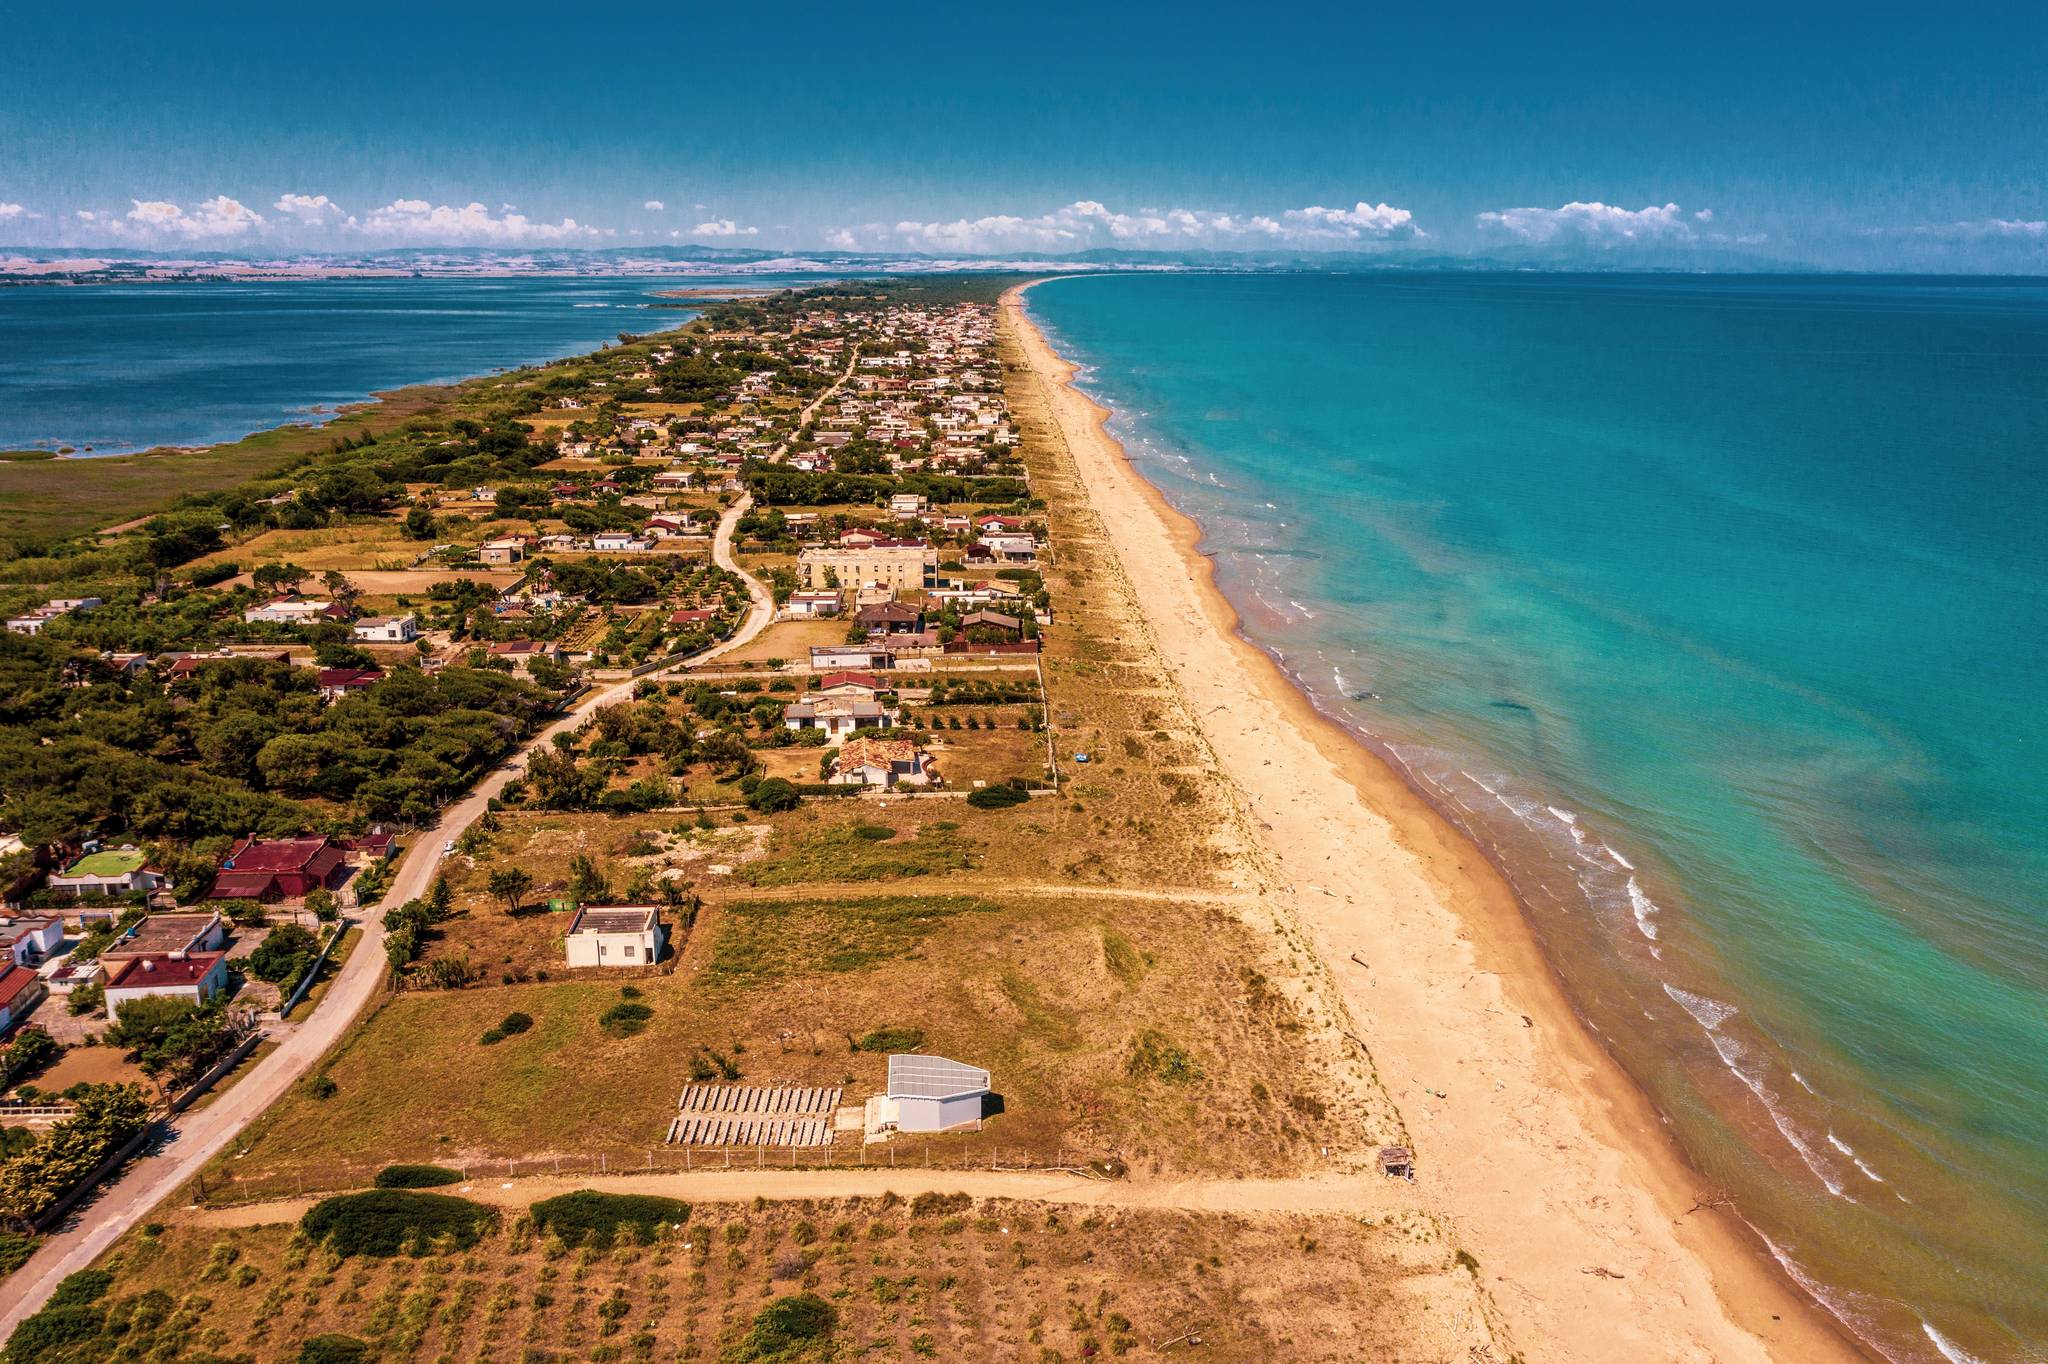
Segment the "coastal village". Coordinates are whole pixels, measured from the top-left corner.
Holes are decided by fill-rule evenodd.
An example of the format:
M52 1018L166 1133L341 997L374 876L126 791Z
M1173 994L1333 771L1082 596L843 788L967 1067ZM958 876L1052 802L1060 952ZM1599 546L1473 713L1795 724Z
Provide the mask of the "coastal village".
M133 1181L161 1179L166 1213L118 1242L121 1291L168 1292L208 1350L268 1359L367 1334L390 1359L757 1358L731 1343L783 1301L818 1301L886 1356L1073 1358L1200 1347L1220 1358L1510 1358L1501 1319L1447 1224L1414 1194L1427 1160L1268 878L1197 723L1145 633L1140 608L986 282L923 281L755 294L709 305L687 326L456 387L438 408L336 421L327 447L270 476L18 555L4 588L3 849L0 1268L31 1276ZM406 1252L342 1272L339 1252L302 1253L304 1217L398 1217ZM1291 1211L1277 1220L1235 1200L1178 1207L1145 1190L1239 1189L1252 1178ZM558 1307L554 1246L580 1247L574 1294ZM169 1129L187 1134L185 1167L147 1154ZM1040 1200L1081 1180L1098 1208Z

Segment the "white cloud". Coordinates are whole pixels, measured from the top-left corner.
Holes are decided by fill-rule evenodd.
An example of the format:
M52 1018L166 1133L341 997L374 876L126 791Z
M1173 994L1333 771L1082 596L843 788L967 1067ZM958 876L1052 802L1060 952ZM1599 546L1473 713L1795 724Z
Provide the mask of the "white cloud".
M1912 229L1913 234L1919 236L1974 241L1988 240L2025 241L2048 241L2048 220L1989 218L1983 219L1924 225Z
M273 204L274 211L287 216L306 226L319 226L341 214L341 209L324 194L315 196L293 193L284 193Z
M1406 209L1360 202L1350 209L1313 206L1245 217L1226 212L1181 207L1118 212L1095 200L1078 200L1051 212L1032 216L1002 214L940 222L902 221L894 225L893 236L921 248L949 252L985 252L1009 250L1083 250L1098 246L1157 247L1343 244L1413 240L1426 236ZM847 245L850 229L838 229L826 240L833 245Z
M835 249L850 251L859 250L859 240L851 229L840 228L829 231L825 238L825 244Z
M661 212L665 210L665 203L658 199L649 199L643 203L643 209L650 212Z
M18 203L0 203L0 221L8 221L26 216L37 216L29 214L24 206Z
M1360 202L1350 209L1334 209L1315 206L1284 212L1277 223L1268 216L1253 220L1254 230L1288 241L1355 241L1365 239L1384 239L1402 236L1422 237L1427 235L1414 225L1411 211L1384 204L1370 205Z
M751 237L759 234L759 227L737 225L733 219L716 219L700 223L690 230L686 235L699 238L720 238Z
M108 215L81 214L82 221L106 223L119 235L143 238L178 237L192 241L241 237L264 225L265 219L258 213L228 196L220 195L196 205L190 212L172 202L132 200L132 209L119 221Z
M536 222L508 208L495 217L483 202L472 202L464 206L434 205L425 200L398 199L359 218L349 217L346 228L366 235L429 245L557 244L608 236L608 231L579 223L571 217L556 223Z
M1704 223L1713 221L1714 215L1713 209L1702 209L1697 211L1693 214L1693 218L1697 221Z
M1553 209L1530 207L1483 212L1475 217L1480 228L1504 233L1525 242L1547 244L1561 239L1597 245L1611 245L1650 242L1692 242L1697 235L1674 202L1632 211L1598 202L1574 202Z

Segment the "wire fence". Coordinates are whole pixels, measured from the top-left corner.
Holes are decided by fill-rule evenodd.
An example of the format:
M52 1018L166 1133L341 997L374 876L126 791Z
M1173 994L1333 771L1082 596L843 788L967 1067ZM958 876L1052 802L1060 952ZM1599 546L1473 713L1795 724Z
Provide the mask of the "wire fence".
M772 1146L675 1146L652 1149L452 1159L432 1162L455 1172L463 1183L512 1182L524 1179L606 1180L702 1173L758 1171L763 1175L802 1171L1042 1173L1111 1177L1122 1171L1116 1157L1062 1147L1041 1149L980 1139L982 1134L950 1135L928 1141L916 1136L878 1143L849 1143L805 1148ZM398 1162L340 1162L262 1170L236 1166L204 1175L195 1194L203 1205L217 1207L278 1201L373 1187L379 1172Z

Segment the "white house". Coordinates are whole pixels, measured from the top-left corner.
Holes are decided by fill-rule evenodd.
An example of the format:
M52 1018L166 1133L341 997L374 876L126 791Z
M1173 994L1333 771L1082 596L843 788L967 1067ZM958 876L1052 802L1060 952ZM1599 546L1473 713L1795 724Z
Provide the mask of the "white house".
M896 719L896 713L870 697L836 696L821 696L786 706L784 712L785 727L792 731L821 729L831 742L838 742L863 729L877 729L892 725Z
M642 552L652 549L652 542L625 531L607 531L594 534L591 541L592 550L600 552Z
M355 623L352 633L355 639L362 642L381 643L411 643L417 638L417 621L415 615L408 614L394 617L371 617Z
M77 895L113 896L155 891L168 883L168 877L148 867L148 853L131 845L92 851L74 861L60 873L52 873L46 881L50 889Z
M73 599L53 599L18 616L6 619L6 628L13 633L37 635L48 622L68 614L88 612L102 605L102 599L90 597Z
M666 943L666 930L660 918L660 907L652 905L607 905L579 907L565 934L565 951L569 967L643 967L659 963Z
M331 601L285 596L245 609L244 620L249 623L274 623L292 625L304 625L318 620L343 618L346 614L343 608Z
M939 1132L979 1126L991 1088L990 1072L939 1056L896 1054L888 1057L887 1092L868 1101L868 1131Z
M836 591L799 591L791 594L784 604L783 612L785 617L791 619L815 619L835 617L840 614L842 607L841 595Z
M225 954L219 952L173 952L126 957L108 966L111 973L103 986L106 1009L111 1017L122 1003L152 995L168 995L204 1004L227 989L228 980Z
M63 941L62 921L54 917L21 918L17 917L0 917L0 953L17 965L32 966L38 965L60 949Z

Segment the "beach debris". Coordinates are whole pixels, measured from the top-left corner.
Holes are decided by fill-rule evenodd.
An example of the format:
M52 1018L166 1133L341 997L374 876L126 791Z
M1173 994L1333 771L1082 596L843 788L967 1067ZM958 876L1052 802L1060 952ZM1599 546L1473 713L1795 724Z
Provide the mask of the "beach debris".
M1350 956L1350 960L1362 967L1370 968L1370 964L1358 953L1354 951Z
M1612 1280L1623 1280L1627 1276L1602 1266L1583 1267L1581 1273Z
M1200 1346L1203 1342L1198 1328L1169 1339L1155 1343L1153 1349L1158 1350L1165 1350L1182 1343Z

